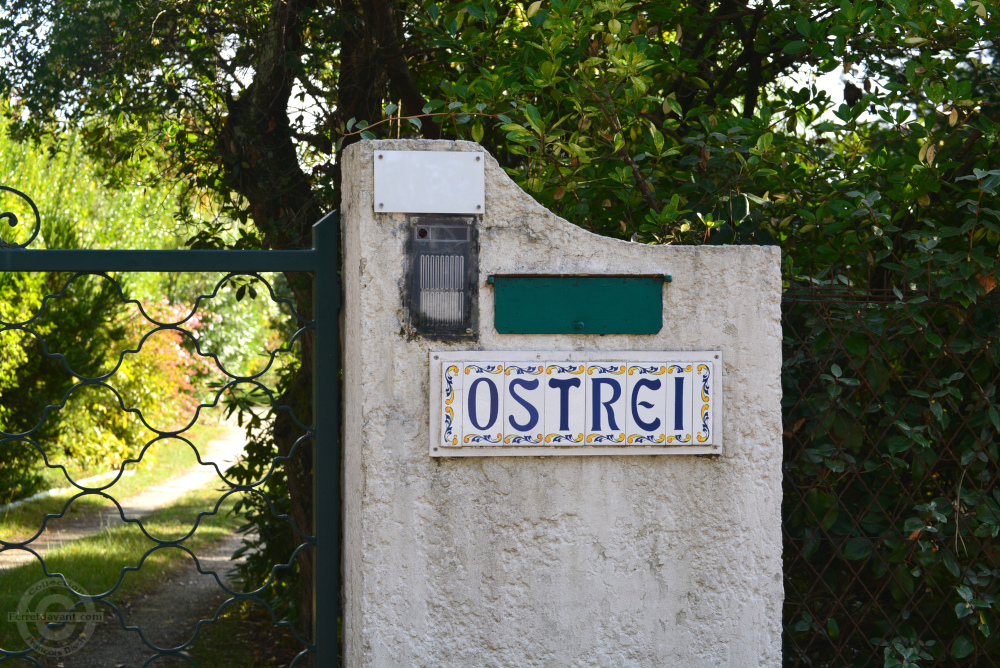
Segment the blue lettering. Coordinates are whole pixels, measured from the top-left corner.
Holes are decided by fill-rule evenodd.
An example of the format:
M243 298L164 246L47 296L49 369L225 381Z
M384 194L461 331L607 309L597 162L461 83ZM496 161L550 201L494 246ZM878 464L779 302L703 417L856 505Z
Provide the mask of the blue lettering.
M592 405L592 431L597 432L602 431L601 422L601 413L600 409L602 405L607 409L609 428L616 431L620 428L616 424L614 413L610 406L621 397L622 391L620 381L609 378L594 378L592 384L592 396L593 400ZM606 401L601 402L601 389L603 385L609 385L612 389L612 398Z
M675 425L674 429L681 432L684 428L683 421L684 389L684 376L675 377Z
M477 430L484 431L491 429L497 420L499 407L499 398L496 384L490 378L479 378L473 382L468 391L468 400L469 404L468 411L470 419ZM490 417L487 425L480 425L478 420L476 396L479 384L484 382L488 384L490 399Z
M569 431L569 388L581 387L581 380L577 378L560 379L554 378L548 381L548 385L553 388L558 389L560 394L560 431Z
M516 393L515 388L519 387L523 387L529 390L535 390L540 385L537 379L528 380L519 378L511 381L509 387L510 395L528 411L528 422L523 425L516 422L513 415L508 417L509 424L519 431L530 431L536 426L539 420L539 413L535 406L527 400Z
M640 418L638 410L640 406L648 409L654 406L648 402L637 402L639 391L646 386L652 390L658 390L661 386L661 381L658 379L640 379L635 384L632 392L631 403L632 416L636 425L647 431L655 431L661 424L660 418L654 418L653 422L647 423Z

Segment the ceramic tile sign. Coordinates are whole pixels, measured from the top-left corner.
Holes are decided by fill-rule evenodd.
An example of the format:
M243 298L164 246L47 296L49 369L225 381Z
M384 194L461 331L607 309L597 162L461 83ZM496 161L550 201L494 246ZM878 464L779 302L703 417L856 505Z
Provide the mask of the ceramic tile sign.
M721 352L645 352L485 352L431 352L431 456L441 456L665 454L720 454L722 396L720 378Z

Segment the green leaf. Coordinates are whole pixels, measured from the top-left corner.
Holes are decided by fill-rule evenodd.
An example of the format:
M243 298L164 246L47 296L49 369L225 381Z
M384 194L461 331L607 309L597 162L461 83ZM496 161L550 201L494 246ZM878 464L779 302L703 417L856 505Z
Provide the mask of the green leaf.
M872 546L869 540L865 539L851 539L846 542L843 551L844 557L849 560L861 560L866 558L872 553Z
M422 113L427 114L431 113L437 109L445 105L444 101L439 99L429 100L422 110Z
M832 616L827 623L827 632L829 636L832 640L838 640L840 632L839 630L839 626L835 619Z
M964 634L957 636L951 648L951 653L954 658L961 659L971 655L975 648L973 642Z
M804 50L810 46L809 42L803 41L793 41L786 44L783 48L784 53L789 54L795 54L799 53Z
M1000 414L997 410L995 406L990 406L988 413L989 417L995 428L1000 432Z
M473 125L471 132L471 136L474 141L478 143L482 141L484 134L484 129L481 123L477 122L477 123Z
M959 577L961 572L959 566L950 552L945 551L942 561L946 569L955 577Z
M812 512L813 517L809 517L809 523L818 522L822 528L828 530L835 522L839 513L839 509L836 497L832 494L828 494L815 488L808 491L805 496L806 503Z
M375 134L370 131L364 130L360 135L362 139L369 140L373 140L376 138Z
M797 31L804 37L809 39L810 35L810 23L807 17L800 15L795 18L795 23Z
M664 144L664 138L662 133L658 130L654 128L651 132L654 145L655 148L658 153L661 152Z
M740 222L749 216L749 199L744 195L740 195L730 200L732 217L734 222Z
M525 115L528 122L535 131L539 134L544 134L544 125L540 114L536 107L530 104L525 106Z
M665 113L671 111L678 115L678 116L683 117L683 112L682 108L680 104L674 97L669 97L664 100L664 104L663 108Z

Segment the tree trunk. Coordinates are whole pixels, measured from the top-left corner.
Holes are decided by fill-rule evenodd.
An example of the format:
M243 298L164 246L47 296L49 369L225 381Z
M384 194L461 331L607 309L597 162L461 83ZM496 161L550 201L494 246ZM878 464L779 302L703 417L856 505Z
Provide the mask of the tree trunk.
M273 249L308 248L311 226L323 213L306 175L300 167L287 110L295 76L290 66L301 46L302 13L313 3L309 0L276 0L271 8L269 29L261 46L253 80L240 98L228 100L228 115L221 137L219 149L234 190L246 198L255 225L264 237L266 246ZM291 503L291 517L302 532L312 534L312 506L311 449L307 446L302 453L284 463ZM277 404L289 406L303 424L311 424L312 340L306 336L302 341L302 363L292 382ZM301 577L300 620L303 637L311 638L313 623L313 550L304 550L299 563ZM280 453L286 456L302 433L286 411L278 411L273 430L274 439ZM312 318L312 286L307 276L288 274L299 314ZM301 544L302 538L296 534L296 540Z
M309 248L311 227L325 213L299 163L288 110L302 39L304 16L318 0L272 0L268 31L260 43L252 82L238 99L227 100L228 115L217 147L233 189L247 200L249 212L268 249ZM380 118L390 85L402 100L407 114L420 113L425 102L408 69L400 40L400 18L389 0L340 0L338 8L346 28L341 41L336 111L345 124L350 117L374 122ZM312 534L312 447L306 447L283 465L288 481L292 518L302 532ZM311 424L313 337L303 337L301 365L278 404L289 406L303 424ZM301 577L300 618L302 635L311 639L313 624L313 550L304 550L299 561ZM278 411L272 433L280 454L287 455L303 433L287 411ZM287 274L299 314L312 319L312 284L307 275ZM432 122L423 123L423 136L438 137L441 128ZM334 177L339 185L339 159L334 164Z

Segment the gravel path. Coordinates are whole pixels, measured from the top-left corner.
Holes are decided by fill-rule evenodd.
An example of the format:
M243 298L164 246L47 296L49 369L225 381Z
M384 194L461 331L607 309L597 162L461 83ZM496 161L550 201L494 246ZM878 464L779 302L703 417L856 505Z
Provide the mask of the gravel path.
M186 561L182 568L173 572L165 579L157 592L122 606L125 625L139 626L150 643L169 650L185 643L194 635L198 620L213 618L219 606L226 600L227 596L212 576L199 574L192 561ZM143 643L136 631L123 631L121 622L107 606L99 606L106 617L96 628L83 650L62 659L44 664L47 668L139 668L156 653ZM197 554L204 570L215 570L234 590L238 588L230 579L236 563L229 558L241 543L240 536L232 535ZM185 660L176 658L161 658L153 664L158 668L162 666L191 666Z
M119 499L126 518L135 519L143 517L160 508L168 506L186 494L214 480L220 482L214 467L207 465L196 465L162 483L148 488L141 493L123 500ZM44 557L47 552L69 542L94 535L105 529L123 525L118 509L109 503L107 509L84 515L50 519L45 531L30 545ZM243 429L229 428L223 438L211 441L202 453L202 461L216 463L223 472L229 467L243 451L245 440ZM0 572L36 560L31 553L21 550L10 550L0 554Z
M163 648L175 648L185 643L194 635L198 620L212 618L227 596L212 576L200 574L192 560L187 560L166 575L156 592L120 604L126 625L140 627L150 643ZM136 631L126 631L111 608L99 605L98 610L104 613L104 621L97 625L89 641L81 650L69 656L58 658L36 657L45 668L140 668L155 654L141 639ZM219 479L213 466L196 465L181 473L134 496L119 501L127 519L141 518L156 510L170 505L188 493ZM45 531L31 545L42 555L66 543L88 537L123 524L117 508L109 504L108 508L94 513L50 520ZM231 580L236 564L230 557L241 544L240 535L232 535L197 552L203 570L216 571L231 589L237 587ZM202 452L202 460L216 463L223 472L244 451L244 430L230 427L223 438L211 441ZM4 570L32 561L36 557L24 551L8 551L0 555L0 577ZM154 666L190 666L185 660L173 658L156 660Z

